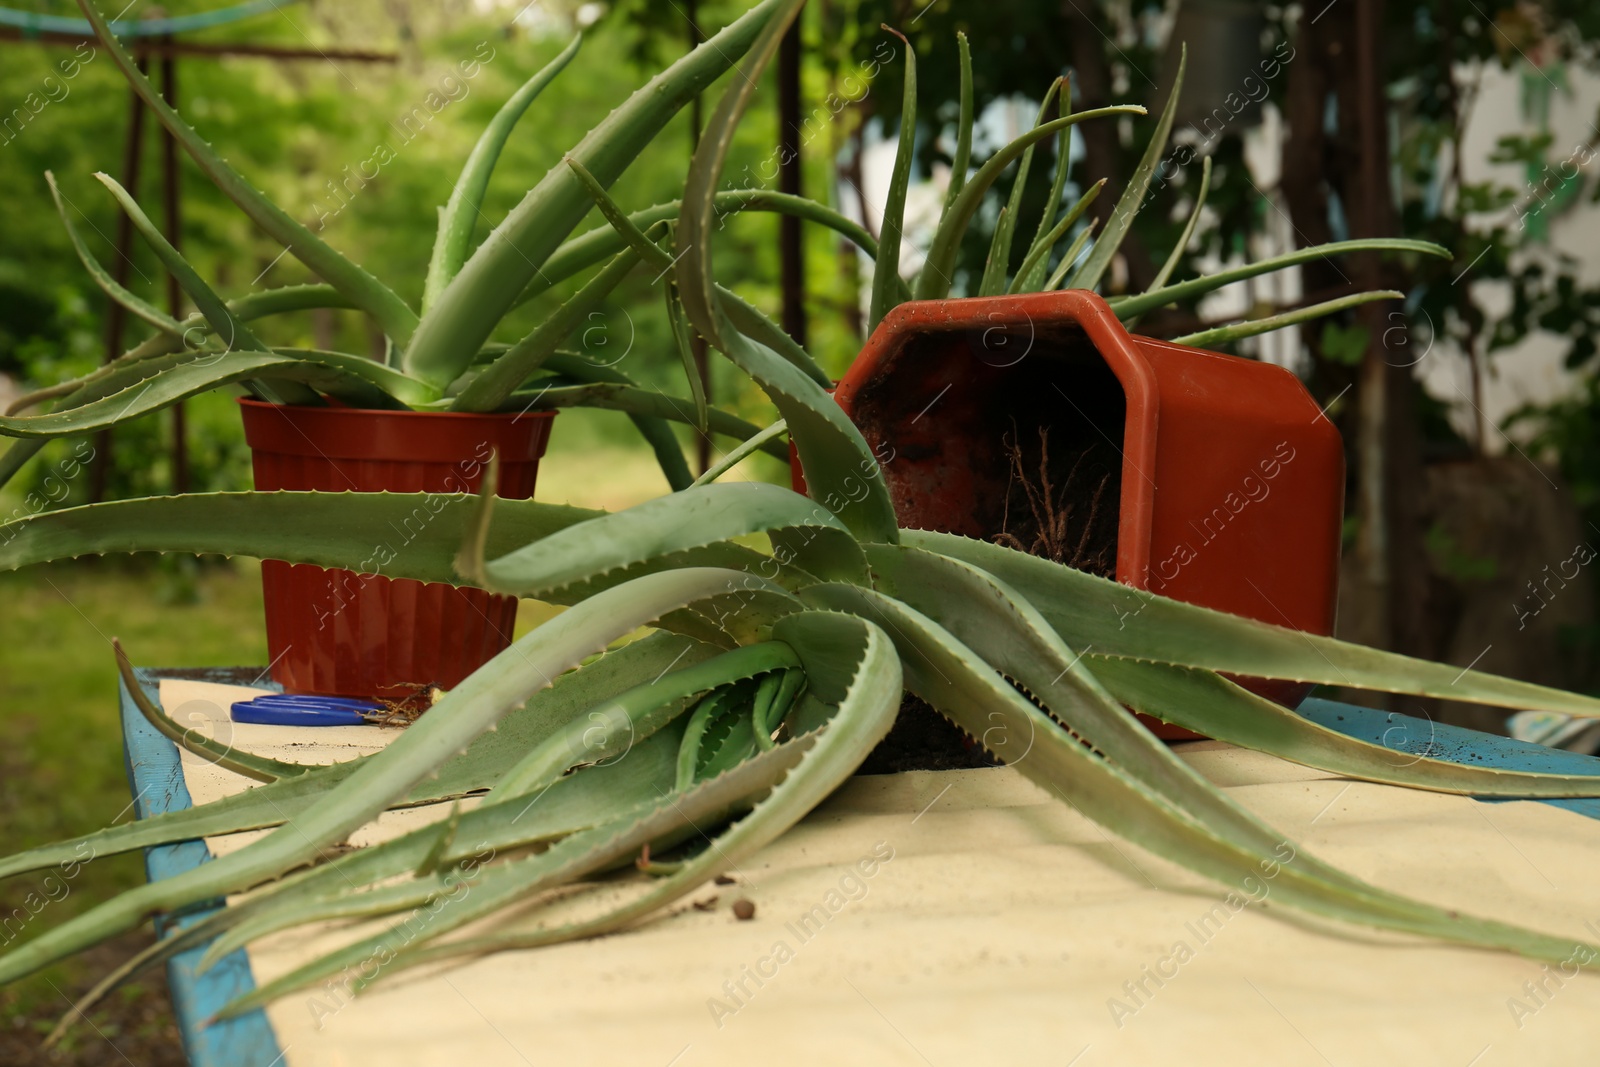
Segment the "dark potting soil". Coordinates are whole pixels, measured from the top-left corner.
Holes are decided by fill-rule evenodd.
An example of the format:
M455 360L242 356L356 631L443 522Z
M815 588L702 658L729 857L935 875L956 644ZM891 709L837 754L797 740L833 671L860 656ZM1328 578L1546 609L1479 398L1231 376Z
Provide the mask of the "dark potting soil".
M912 770L947 770L992 767L1000 764L980 746L971 742L961 730L919 698L907 693L903 698L895 723L888 734L872 751L855 773L862 775L888 774Z
M1023 336L995 338L992 331L933 332L908 341L874 381L857 392L853 416L876 455L885 458L884 473L904 525L984 539L1111 579L1115 577L1126 400L1116 377L1078 328L1043 325ZM922 701L907 696L894 727L859 773L993 766L995 761Z

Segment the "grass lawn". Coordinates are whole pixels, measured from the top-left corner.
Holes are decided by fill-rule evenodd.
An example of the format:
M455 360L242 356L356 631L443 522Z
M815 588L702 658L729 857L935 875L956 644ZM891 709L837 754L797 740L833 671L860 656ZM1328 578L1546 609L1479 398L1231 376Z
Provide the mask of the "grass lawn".
M116 672L108 640L116 635L140 665L230 665L266 663L257 566L245 560L228 567L180 567L96 560L46 566L0 578L0 822L0 848L7 852L95 830L117 817L131 818L116 695ZM161 977L151 975L128 989L72 1035L65 1062L120 1063L124 1054L140 1067L183 1062ZM47 1062L35 1049L41 1034L98 975L149 939L144 933L48 970L0 992L0 1064ZM63 892L53 868L0 883L0 918L39 909L19 930L15 924L5 927L0 940L18 943L144 879L142 854L102 857L82 866Z

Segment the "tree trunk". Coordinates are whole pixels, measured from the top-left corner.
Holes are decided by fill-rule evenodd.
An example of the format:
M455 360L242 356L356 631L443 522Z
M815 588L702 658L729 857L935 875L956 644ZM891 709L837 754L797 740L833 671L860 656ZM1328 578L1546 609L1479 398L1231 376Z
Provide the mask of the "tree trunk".
M1098 5L1065 0L1062 10L1072 65L1074 104L1077 110L1097 109L1112 104L1112 74L1105 52L1109 45L1109 30L1097 16ZM1085 147L1082 173L1089 183L1099 178L1107 179L1105 188L1089 210L1089 216L1098 221L1098 231L1103 232L1127 182L1121 171L1117 121L1086 122L1076 127ZM1129 233L1119 249L1128 273L1128 292L1142 292L1154 279L1157 268L1136 234ZM1157 113L1164 101L1151 101L1152 113Z
M1396 236L1398 227L1391 188L1383 48L1384 0L1359 0L1331 7L1301 25L1289 81L1286 118L1292 131L1284 149L1283 186L1298 244L1303 247L1333 238L1328 205L1337 196L1354 237ZM1355 639L1415 655L1432 656L1439 652L1427 621L1428 573L1418 504L1423 477L1416 417L1418 387L1406 360L1392 359L1385 340L1406 327L1396 303L1365 304L1357 318L1368 334L1368 346L1354 381L1355 418L1343 427L1351 438L1355 486L1351 506L1361 522L1355 556L1358 618L1347 618L1341 630ZM1392 267L1375 254L1303 267L1303 287L1308 290L1396 288ZM1330 96L1338 123L1330 140L1324 127Z

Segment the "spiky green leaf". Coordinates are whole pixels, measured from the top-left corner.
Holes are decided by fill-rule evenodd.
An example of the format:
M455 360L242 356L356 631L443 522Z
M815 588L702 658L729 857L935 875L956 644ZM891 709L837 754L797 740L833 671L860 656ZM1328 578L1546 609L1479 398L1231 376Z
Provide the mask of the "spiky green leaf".
M475 144L439 216L439 225L424 285L422 305L424 313L458 272L465 261L473 233L482 214L482 205L491 175L503 148L517 122L532 103L577 54L583 41L580 33L549 63L519 88L499 109Z

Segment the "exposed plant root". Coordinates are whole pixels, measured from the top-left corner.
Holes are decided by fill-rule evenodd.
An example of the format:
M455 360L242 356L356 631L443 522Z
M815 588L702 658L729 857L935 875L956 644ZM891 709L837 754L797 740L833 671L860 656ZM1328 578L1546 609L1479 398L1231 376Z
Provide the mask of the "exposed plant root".
M1111 577L1115 569L1115 545L1110 543L1092 544L1103 501L1115 471L1104 471L1089 491L1084 484L1083 468L1094 449L1089 447L1079 452L1059 491L1053 486L1050 470L1049 426L1037 427L1039 442L1037 462L1030 461L1020 444L1020 434L1013 419L1012 433L1002 440L1010 468L1010 488L1021 487L1030 515L1021 523L1022 535L1011 532L1011 490L1008 494L1001 532L992 537L993 542L1092 573Z
M436 703L442 692L431 683L404 683L395 687L410 690L408 694L397 699L376 698L384 710L370 714L370 721L382 727L402 728L411 725Z

